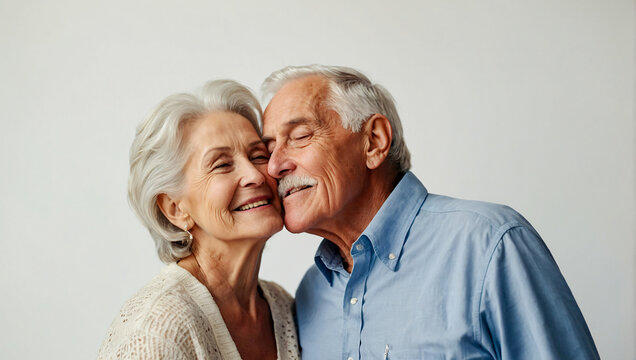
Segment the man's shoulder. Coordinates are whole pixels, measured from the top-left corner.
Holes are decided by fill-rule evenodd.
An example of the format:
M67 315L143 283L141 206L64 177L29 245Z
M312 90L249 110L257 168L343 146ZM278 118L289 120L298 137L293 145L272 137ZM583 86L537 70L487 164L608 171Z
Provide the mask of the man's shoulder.
M518 212L512 208L506 205L482 201L468 200L461 199L435 194L429 194L421 209L421 214L430 216L449 217L455 218L459 221L472 221L476 223L482 223L494 228L518 226L525 226L530 227L529 222Z

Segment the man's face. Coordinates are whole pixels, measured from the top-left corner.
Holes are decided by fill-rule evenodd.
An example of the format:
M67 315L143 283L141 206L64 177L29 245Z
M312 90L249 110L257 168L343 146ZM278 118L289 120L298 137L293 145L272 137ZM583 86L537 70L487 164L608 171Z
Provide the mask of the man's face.
M290 81L277 92L267 107L264 114L263 139L271 155L268 166L268 173L279 180L279 188L285 213L284 220L288 230L295 233L301 232L322 233L348 216L364 210L359 208L357 201L363 187L366 164L364 153L364 137L359 133L354 133L342 127L338 114L326 108L324 103L329 91L327 78L318 76L311 76Z

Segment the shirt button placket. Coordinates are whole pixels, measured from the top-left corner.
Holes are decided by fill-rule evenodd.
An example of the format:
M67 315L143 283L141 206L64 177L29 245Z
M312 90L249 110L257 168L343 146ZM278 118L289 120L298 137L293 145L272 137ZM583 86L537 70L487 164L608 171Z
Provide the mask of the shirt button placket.
M360 352L362 321L362 302L364 287L369 269L369 251L365 251L368 247L361 243L357 243L354 248L352 255L355 265L348 282L345 292L345 299L343 312L345 317L345 330L347 333L344 338L346 339L344 344L343 354L347 354L347 360L356 360Z

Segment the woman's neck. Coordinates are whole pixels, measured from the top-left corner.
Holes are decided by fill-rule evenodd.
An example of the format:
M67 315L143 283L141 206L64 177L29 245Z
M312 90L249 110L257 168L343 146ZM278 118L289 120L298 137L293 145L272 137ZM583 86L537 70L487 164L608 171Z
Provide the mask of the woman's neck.
M213 241L198 241L193 247L191 255L178 262L179 266L187 270L207 287L219 307L232 307L236 311L240 311L255 317L262 303L258 293L258 275L262 252L265 241L244 241L240 240L228 242L211 240Z

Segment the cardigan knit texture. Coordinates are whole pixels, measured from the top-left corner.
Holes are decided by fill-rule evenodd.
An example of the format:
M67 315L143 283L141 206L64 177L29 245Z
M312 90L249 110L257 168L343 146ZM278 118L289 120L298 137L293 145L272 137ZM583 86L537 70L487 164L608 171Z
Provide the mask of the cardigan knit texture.
M217 359L236 360L241 359L240 355L219 310L208 289L186 270L173 263L164 268L153 280L125 303L119 314L114 320L98 353L98 359ZM295 325L292 311L293 299L280 285L259 279L259 285L269 306L273 322L277 349L278 359L292 360L300 358Z

